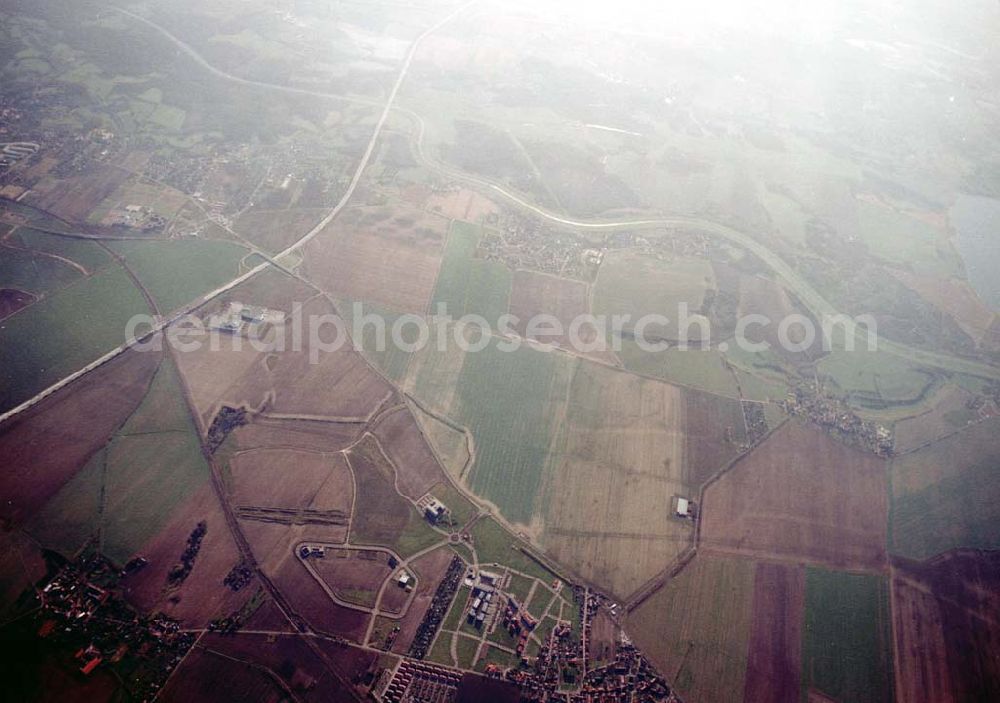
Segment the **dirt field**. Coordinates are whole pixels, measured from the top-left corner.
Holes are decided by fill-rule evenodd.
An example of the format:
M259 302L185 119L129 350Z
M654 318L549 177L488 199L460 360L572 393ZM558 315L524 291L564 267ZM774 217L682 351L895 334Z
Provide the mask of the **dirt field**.
M15 289L5 288L0 289L0 320L8 317L19 310L35 301L36 297L30 293Z
M684 699L701 703L731 703L742 700L747 666L747 653L750 637L754 574L753 564L747 560L707 557L700 553L685 569L629 616L624 628Z
M746 681L743 699L745 703L768 701L775 703L799 703L800 697L801 634L805 592L804 571L802 567L761 562L757 564L755 572L752 618Z
M961 701L987 701L1000 699L1000 623L995 615L1000 611L1000 553L960 551L937 558L923 565L908 563L899 565L892 580L894 629L896 644L896 693L899 703L957 703Z
M601 609L591 621L591 631L588 641L588 650L591 660L595 662L613 662L619 639L619 629L607 612Z
M243 661L252 662L273 672L295 696L297 700L309 703L338 703L357 700L350 691L351 682L360 678L375 661L375 655L353 647L323 640L315 640L314 644L322 654L322 658L299 636L279 636L275 638L256 634L218 635L210 633L201 640L200 647Z
M46 575L46 566L41 551L35 543L20 531L0 531L0 621L5 622L34 605L34 599L18 602L21 595L33 588L34 584Z
M285 699L284 692L272 677L253 666L197 647L184 661L181 669L171 678L158 699L165 702L188 703L220 703L237 700L249 703L278 703Z
M789 421L706 490L701 508L701 546L712 551L795 560L847 568L881 570L886 564L887 507L885 462L872 455L839 443L820 429Z
M431 552L412 563L412 567L418 578L418 585L413 599L405 617L399 623L401 629L392 647L392 651L399 654L405 653L409 648L426 611L434 595L438 584L445 573L454 553L446 547L442 547Z
M441 261L447 223L446 219L411 209L366 208L348 211L305 247L305 275L322 289L341 297L373 303L401 312L423 313L430 302Z
M282 251L310 231L324 216L325 212L320 210L280 210L252 211L241 216L234 225L233 229L262 249L274 253Z
M684 453L683 416L684 405L681 390L667 384L646 380L589 363L580 363L571 384L569 405L546 487L543 543L556 560L571 565L577 572L624 599L660 570L691 542L691 524L670 517L671 496L692 494Z
M241 506L257 506L323 510L340 510L349 515L353 500L353 480L342 454L325 454L295 449L260 449L240 452L230 460L231 496L234 504Z
M491 201L474 191L466 189L459 189L440 192L434 192L427 198L425 206L428 210L439 213L450 219L457 219L477 223L481 221L483 217L498 212L498 207Z
M405 495L415 500L427 493L433 486L446 479L442 469L424 438L414 417L408 409L404 407L390 414L380 421L374 432L386 453L397 469L399 490Z
M698 488L710 477L738 455L739 444L745 439L745 422L739 401L690 389L683 389L683 404L686 482Z
M381 454L377 441L370 434L348 453L351 467L354 473L358 495L351 527L351 541L366 544L392 546L398 541L410 520L411 506L394 488L394 470Z
M211 485L206 485L176 511L173 517L157 535L140 549L139 553L149 560L149 565L124 581L129 601L145 613L158 610L190 627L204 627L214 618L227 615L239 608L257 590L254 582L235 593L222 582L240 558ZM201 520L208 526L200 550L189 575L178 588L168 587L167 576L172 566L178 562L192 531Z
M337 423L296 420L280 420L263 417L256 417L248 424L237 428L231 435L240 451L261 448L291 448L321 452L335 452L345 448L360 436L363 426L359 423Z
M344 529L316 526L288 526L243 520L240 524L263 571L285 597L293 610L318 630L358 641L364 636L368 618L365 613L339 606L331 600L320 584L306 569L294 552L295 545L303 541L342 542L346 536Z
M142 400L160 360L160 354L131 352L116 358L20 415L0 426L0 465L7 467L0 475L0 494L5 497L0 510L0 522L9 528L23 522L47 501L108 439L136 409Z
M555 344L568 349L574 349L573 339L570 335L570 326L574 319L590 312L587 285L582 282L531 271L517 270L513 275L509 312L520 320L515 328L522 337L529 338L527 327L529 320L538 315L554 316L561 324L564 332L562 336L537 335L530 337L544 343ZM590 344L598 338L598 333L594 325L585 325L573 333L579 343ZM617 360L611 349L603 352L592 352L594 357L613 363ZM548 329L548 323L539 329Z
M126 171L112 166L97 166L82 174L63 179L47 178L36 184L24 202L47 211L69 222L84 223L89 213L113 193L128 179L130 174Z
M388 565L388 556L383 552L356 550L327 550L326 556L312 561L313 568L338 596L346 601L368 607L374 606L376 595L383 581L391 575L392 571Z

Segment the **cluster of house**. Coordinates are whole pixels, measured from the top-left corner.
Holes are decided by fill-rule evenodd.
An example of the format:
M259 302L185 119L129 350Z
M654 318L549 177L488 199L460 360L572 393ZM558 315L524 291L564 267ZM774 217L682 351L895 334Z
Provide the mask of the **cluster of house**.
M417 501L416 506L430 523L435 525L446 520L450 513L446 505L429 493L426 494Z
M517 640L516 652L519 657L523 658L530 634L538 626L538 621L527 612L512 596L508 596L508 601L502 617L501 626L505 628L511 636Z
M210 329L234 335L260 339L265 325L279 325L284 323L284 312L234 301L228 304L221 312L209 316L207 324Z
M500 576L492 572L481 570L477 575L474 571L470 571L465 580L465 585L472 588L470 609L467 614L467 622L482 630L487 618L491 618L496 611L499 602L496 586Z

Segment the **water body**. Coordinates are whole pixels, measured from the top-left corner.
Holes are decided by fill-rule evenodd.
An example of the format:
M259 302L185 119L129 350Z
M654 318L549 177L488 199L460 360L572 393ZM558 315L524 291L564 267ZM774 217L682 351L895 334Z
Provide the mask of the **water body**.
M1000 199L977 196L960 195L949 214L951 222L957 233L956 245L965 265L970 283L984 302L995 310L1000 311Z

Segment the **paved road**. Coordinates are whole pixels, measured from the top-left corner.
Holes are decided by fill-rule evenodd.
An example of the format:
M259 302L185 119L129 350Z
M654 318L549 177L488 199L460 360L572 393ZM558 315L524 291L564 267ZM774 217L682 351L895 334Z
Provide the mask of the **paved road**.
M561 216L527 201L498 184L451 168L428 157L422 147L424 124L422 118L411 110L395 108L418 124L417 148L419 157L429 166L457 180L483 188L516 206L555 224L574 229L605 231L669 227L684 227L716 235L740 246L760 257L798 297L809 310L820 319L838 314L837 310L800 275L779 256L751 236L725 225L700 218L676 217L606 221L577 219ZM344 209L356 189L373 153L379 137L415 55L422 41L453 19L473 3L467 3L426 30L415 39L407 53L365 152L343 197L321 222L282 252L272 258L276 262L294 253L316 236ZM127 342L12 409L0 414L0 423L30 408L45 398L122 353L136 343L165 328L204 304L241 284L274 264L268 260L221 287L209 293L170 317L159 321L147 335ZM159 25L141 16L119 8L112 8L162 34L205 70L222 79L258 88L330 99L338 99L374 106L378 104L370 100L246 79L223 71L208 62L191 47ZM920 365L1000 380L1000 368L954 356L917 349L879 337L878 349ZM863 331L859 330L859 349L864 347Z
M417 51L424 40L464 11L472 2L462 6L419 35L410 46L368 144L349 185L339 202L315 227L273 258L277 262L301 248L321 232L346 206L353 195L372 156L382 130ZM273 263L265 261L226 284L208 293L169 317L159 319L148 333L138 338L129 340L24 402L0 415L0 423L32 407L45 398L126 351L137 343L146 339L214 299L267 269ZM327 98L344 98L336 95L271 84L240 78L217 69L206 61L190 47L163 28L149 20L126 10L118 8L111 8L154 29L167 37L200 65L218 77L244 84L286 92L299 93ZM351 99L352 101L372 105L378 104L362 99Z

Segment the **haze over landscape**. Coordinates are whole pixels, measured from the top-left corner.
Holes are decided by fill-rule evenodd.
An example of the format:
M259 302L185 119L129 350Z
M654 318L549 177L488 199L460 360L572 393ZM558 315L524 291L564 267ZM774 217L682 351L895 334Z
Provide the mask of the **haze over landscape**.
M412 0L8 0L0 5L0 627L4 689L13 701L236 701L838 703L974 703L1000 700L1000 3L854 0L620 0Z

